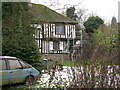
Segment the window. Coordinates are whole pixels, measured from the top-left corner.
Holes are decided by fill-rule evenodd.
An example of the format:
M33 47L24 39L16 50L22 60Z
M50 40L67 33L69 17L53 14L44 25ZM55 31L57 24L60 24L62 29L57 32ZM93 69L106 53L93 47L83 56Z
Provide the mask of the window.
M0 60L0 70L6 70L6 64L5 60Z
M8 60L9 64L11 70L20 69L22 69L22 67L18 60Z
M23 68L29 68L32 67L28 64L24 62L20 61L21 65L22 63Z
M60 35L64 35L65 33L65 26L62 24L56 24L56 34Z
M58 41L54 41L53 44L53 49L55 50L59 50L60 49L60 45Z
M35 31L36 38L40 38L41 36L41 28L37 28Z

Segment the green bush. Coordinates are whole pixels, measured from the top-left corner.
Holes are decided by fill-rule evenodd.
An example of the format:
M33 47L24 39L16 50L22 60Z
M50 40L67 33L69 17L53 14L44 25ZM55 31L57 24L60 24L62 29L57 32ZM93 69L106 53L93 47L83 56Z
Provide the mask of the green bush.
M13 2L15 3L9 2L4 2L2 5L2 17L3 15L2 22L3 26L2 27L2 55L7 56L13 56L21 59L35 67L36 69L41 70L41 59L40 61L41 53L40 55L39 50L37 44L33 35L34 33L34 28L31 27L30 24L32 20L32 15L27 11L29 10L28 3L26 2L20 3L22 2Z

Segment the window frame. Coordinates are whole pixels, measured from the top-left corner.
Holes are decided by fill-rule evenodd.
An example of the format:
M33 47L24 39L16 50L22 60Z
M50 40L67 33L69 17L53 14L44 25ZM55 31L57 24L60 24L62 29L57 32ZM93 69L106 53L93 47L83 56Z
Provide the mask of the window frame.
M23 69L31 68L32 66L21 60L19 60L19 62L21 65ZM22 63L23 63L29 67L24 67ZM21 62L23 62L21 63Z
M6 61L3 57L1 61L3 61L4 60L6 67L5 69L1 68L3 69L0 69L1 70L8 70L8 66ZM2 62L2 64L3 64L3 63Z
M65 35L65 25L63 24L56 24L55 27L55 34L58 35ZM58 25L59 27L62 26L62 30L64 30L60 32L59 29L57 29ZM57 32L58 30L59 32Z
M23 67L20 62L19 59L13 59L11 58L7 60L7 61L9 65L9 70L12 70L23 69ZM18 61L19 65L20 63L21 68L19 68L11 69L10 64L9 60L10 62L10 60L14 61Z
M53 41L53 50L60 50L60 42L58 41ZM55 46L56 45L58 46Z

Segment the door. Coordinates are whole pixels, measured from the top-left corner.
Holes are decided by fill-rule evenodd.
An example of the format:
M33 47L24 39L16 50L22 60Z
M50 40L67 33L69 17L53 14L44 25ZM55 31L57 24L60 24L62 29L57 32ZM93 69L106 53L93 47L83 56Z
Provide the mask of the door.
M0 85L5 85L9 84L10 79L9 76L9 70L7 70L7 67L6 62L2 57L0 60Z
M12 84L19 83L23 82L25 78L22 72L22 70L23 70L21 65L18 60L14 60L13 58L13 60L11 59L9 60L8 60L10 71L9 69L10 77L10 83Z

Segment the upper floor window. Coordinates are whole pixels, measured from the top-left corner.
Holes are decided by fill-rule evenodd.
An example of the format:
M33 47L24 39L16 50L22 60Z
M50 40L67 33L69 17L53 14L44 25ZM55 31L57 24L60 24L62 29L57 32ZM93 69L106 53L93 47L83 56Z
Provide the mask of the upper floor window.
M65 33L65 26L62 24L56 24L56 34L59 35L64 35Z

